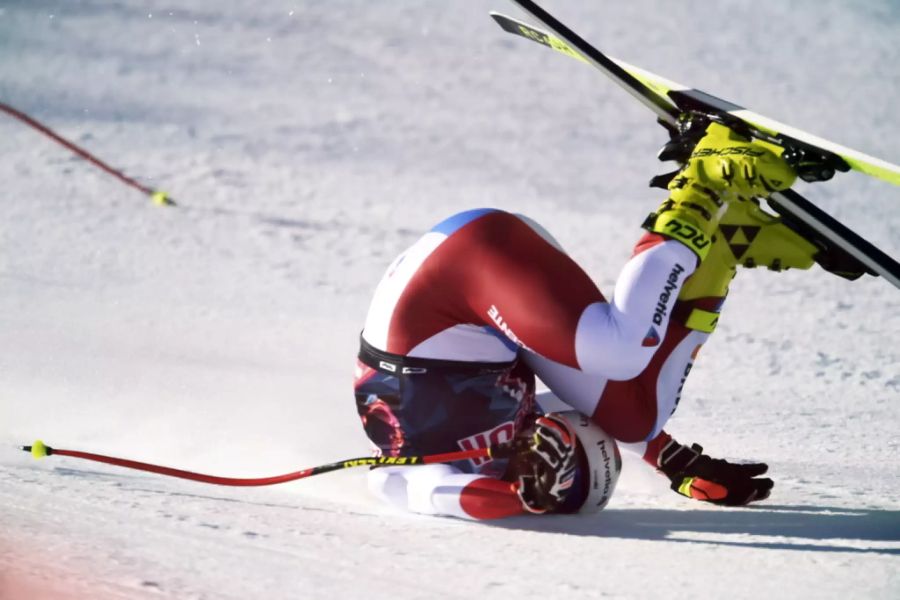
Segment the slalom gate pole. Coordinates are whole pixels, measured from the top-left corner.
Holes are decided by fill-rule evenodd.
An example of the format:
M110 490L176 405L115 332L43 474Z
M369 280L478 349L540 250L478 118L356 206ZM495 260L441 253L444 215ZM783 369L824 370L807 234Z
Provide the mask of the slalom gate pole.
M137 190L150 197L154 204L161 206L176 206L175 202L171 199L167 193L147 187L104 162L76 144L62 137L46 126L24 113L0 101L0 110L19 120L50 138L74 153L115 177L125 184Z
M119 466L131 469L155 473L167 476L217 485L246 487L273 485L297 480L329 472L363 466L406 466L452 462L465 459L508 456L509 446L501 446L421 456L387 457L363 457L347 459L276 476L257 478L237 478L221 477L193 472L126 459L73 450L53 449L39 440L30 446L20 446L19 449L30 453L37 459L53 455L64 456Z

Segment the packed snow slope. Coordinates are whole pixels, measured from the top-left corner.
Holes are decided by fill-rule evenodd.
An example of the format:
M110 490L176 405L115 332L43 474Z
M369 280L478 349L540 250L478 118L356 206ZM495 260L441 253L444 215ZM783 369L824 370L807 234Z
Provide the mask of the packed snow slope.
M269 475L368 453L350 394L354 356L369 294L389 261L431 224L455 211L488 205L526 213L545 225L608 293L645 216L663 197L645 182L666 167L654 159L666 136L645 109L591 68L497 29L488 10L523 16L505 2L246 0L6 0L0 3L0 100L22 109L140 180L171 193L180 206L162 208L12 119L0 114L0 470L0 597L149 598L657 598L683 594L737 598L900 598L900 470L897 435L900 391L900 293L881 279L847 282L823 272L740 272L716 335L701 356L670 429L681 441L702 443L712 455L768 461L776 486L771 500L749 509L720 509L680 499L645 466L629 460L609 509L594 517L532 518L485 524L397 514L367 498L362 471L346 471L269 489L235 491L61 458L35 461L13 447L40 438L50 444L232 476ZM889 161L900 163L898 6L891 0L703 3L547 1L547 8L589 40L615 56ZM799 191L894 256L900 255L900 189L855 173Z

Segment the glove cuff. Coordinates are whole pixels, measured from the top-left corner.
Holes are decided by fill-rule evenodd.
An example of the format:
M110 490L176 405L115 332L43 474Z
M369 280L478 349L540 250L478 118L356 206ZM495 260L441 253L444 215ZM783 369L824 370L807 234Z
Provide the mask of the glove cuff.
M694 443L691 447L679 443L673 439L668 442L659 455L658 462L658 469L671 479L680 473L682 473L702 455L703 448L699 445Z

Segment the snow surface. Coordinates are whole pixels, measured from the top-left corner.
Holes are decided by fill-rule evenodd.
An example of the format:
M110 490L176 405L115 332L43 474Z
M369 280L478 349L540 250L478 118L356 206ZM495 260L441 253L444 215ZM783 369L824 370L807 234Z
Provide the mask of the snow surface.
M609 292L647 213L661 198L645 181L665 168L653 158L665 135L638 103L586 66L502 32L487 16L489 9L520 15L505 2L233 0L5 0L0 3L0 97L138 178L172 193L181 207L163 209L19 123L0 114L0 430L0 598L650 598L682 596L745 598L900 598L900 471L897 436L900 389L900 295L882 279L847 282L823 272L741 272L717 334L704 350L670 430L682 441L700 441L713 455L766 460L777 483L771 500L751 509L718 509L680 499L650 470L629 460L609 509L594 517L522 518L488 525L397 514L368 498L361 470L327 475L275 488L236 491L57 457L37 462L13 447L40 438L53 445L233 476L271 475L368 452L349 391L356 344L371 290L392 257L437 220L458 210L491 204L537 218ZM546 6L587 38L618 57L875 156L900 163L897 118L900 10L893 0L724 1L702 5L643 0L626 3L553 0ZM900 189L855 173L800 191L894 256L900 255Z

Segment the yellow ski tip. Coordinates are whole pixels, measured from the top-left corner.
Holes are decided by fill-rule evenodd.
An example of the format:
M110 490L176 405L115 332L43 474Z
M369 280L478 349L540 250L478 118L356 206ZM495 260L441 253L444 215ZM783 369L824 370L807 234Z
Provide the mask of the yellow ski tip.
M40 440L36 440L32 445L30 450L33 457L37 459L43 458L49 454L49 448Z
M175 206L175 202L171 198L166 192L156 191L151 194L151 199L154 205L159 206Z

